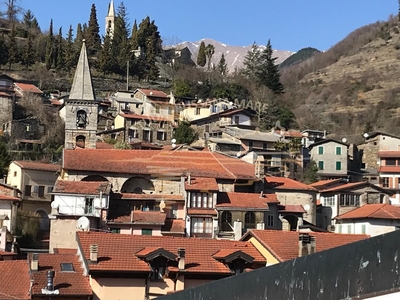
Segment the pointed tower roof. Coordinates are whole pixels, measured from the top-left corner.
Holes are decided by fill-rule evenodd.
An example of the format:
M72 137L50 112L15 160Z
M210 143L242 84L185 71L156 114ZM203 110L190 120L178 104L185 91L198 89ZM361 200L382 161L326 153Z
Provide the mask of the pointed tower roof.
M113 0L111 0L110 5L109 3L108 15L106 16L110 17L114 17L115 16L115 12Z
M95 96L92 81L88 60L86 49L85 41L84 39L81 50L80 55L76 69L75 74L70 93L69 99L74 100L95 100Z

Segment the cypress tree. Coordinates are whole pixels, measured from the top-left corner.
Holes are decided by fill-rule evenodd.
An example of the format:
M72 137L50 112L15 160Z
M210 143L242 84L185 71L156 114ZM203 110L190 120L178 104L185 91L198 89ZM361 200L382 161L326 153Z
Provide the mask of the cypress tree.
M8 151L6 144L3 139L4 138L0 137L0 177L3 178L8 172L8 168L11 162L11 157Z
M66 45L64 50L65 64L65 68L68 72L74 67L75 63L75 55L73 39L73 32L72 25L70 25L67 36L66 41Z
M65 64L64 53L63 45L62 30L62 26L61 28L60 26L59 31L57 38L57 52L56 50L57 55L55 58L55 65L56 69L60 70L60 69L64 68Z
M221 56L221 58L218 64L217 68L220 74L222 75L226 75L227 73L228 68L226 62L226 61L223 53Z
M95 4L92 4L89 22L88 21L88 26L86 32L85 37L88 54L90 56L91 56L95 55L101 48L101 40L99 32L100 32L98 21L97 19L96 8Z
M137 50L138 46L138 28L136 19L135 18L131 34L131 42L132 48L133 50Z
M27 42L24 48L23 55L22 53L22 58L21 62L23 66L27 67L25 68L27 69L35 63L35 53L33 48L33 44L31 35L29 33L27 40Z
M105 38L104 36L103 46L99 53L99 70L105 75L112 72L113 70L112 47L110 29L107 32Z
M279 66L275 62L277 58L272 58L273 52L272 47L269 39L266 48L261 52L260 59L260 63L257 69L256 74L258 84L263 85L267 87L275 94L280 94L284 93L284 88L280 80Z
M3 32L0 36L0 70L2 67L2 65L4 65L8 62L8 58L9 54L8 49L4 36Z
M49 30L49 33L46 44L46 49L45 62L46 68L47 70L51 69L54 59L54 45L53 26L53 20L51 19Z
M205 50L205 45L204 41L202 41L199 48L197 59L197 65L204 67L206 64L207 60Z

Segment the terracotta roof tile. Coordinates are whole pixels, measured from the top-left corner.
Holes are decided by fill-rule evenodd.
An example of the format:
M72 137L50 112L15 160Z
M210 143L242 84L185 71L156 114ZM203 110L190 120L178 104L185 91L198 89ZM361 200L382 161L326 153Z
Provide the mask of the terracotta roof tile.
M0 193L0 201L15 201L13 202L23 201L20 198L7 195L4 195Z
M278 207L278 212L285 213L306 213L306 211L303 207L302 205L283 205Z
M342 181L341 177L340 179L336 179L322 180L315 182L316 183L309 184L309 186L318 189L327 186L332 185L330 184L340 183Z
M400 166L382 166L378 168L378 173L400 173Z
M254 174L254 165L250 164L238 159L207 151L176 151L150 150L88 149L64 150L64 169L68 171L84 171L89 170L93 172L104 172L134 174L167 175L181 176L185 174L189 173L194 177L203 177L221 179L242 179L257 180Z
M113 145L108 143L102 142L96 142L96 149L113 149L114 147Z
M15 165L16 164L23 169L32 170L38 170L43 171L56 172L61 170L61 165L57 164L45 163L33 161L14 161Z
M113 199L126 199L139 200L143 199L152 200L184 200L182 194L143 194L125 193L121 193L119 194L113 194Z
M319 191L322 193L328 192L332 192L346 190L354 188L368 184L370 183L366 182L355 182L353 183L348 183L334 187L326 189Z
M336 217L336 219L340 220L353 219L365 219L363 218L372 219L383 219L400 220L400 206L398 206L387 204L367 204L353 210L349 212L343 214Z
M186 180L185 185L185 190L187 191L198 190L217 191L218 191L218 185L215 178L191 178L191 183L189 184Z
M94 195L98 195L100 192L106 195L110 193L111 184L106 181L93 181L95 182L87 181L77 181L57 180L53 189L53 193L76 194Z
M184 234L186 225L185 220L181 219L166 219L165 224L161 229L163 232L167 232L179 234Z
M265 179L266 187L271 189L278 190L301 190L316 191L316 189L312 187L295 180L289 178L281 177L269 176L265 176Z
M172 121L169 119L164 117L152 116L141 115L133 114L119 114L123 117L127 119L140 119L156 121L163 121L167 122L168 121Z
M187 214L188 213L190 215L208 215L213 216L217 215L217 213L215 209L209 208L188 208Z
M28 264L26 260L6 260L4 261L0 261L0 299L5 300L15 299L24 300L31 299L28 293L29 292L30 282L29 271Z
M123 214L116 215L116 214L110 212L109 221L109 222L114 223L126 223L143 224L147 224L164 225L166 217L166 214L158 211L143 211L136 210L132 211L127 211L127 213Z
M161 91L149 89L145 89L139 88L141 89L137 89L146 95L146 96L155 97L160 97L167 98L168 95L165 93Z
M269 230L252 230L242 237L242 240L246 240L251 236L255 237L258 241L274 255L280 262L290 260L298 257L299 241L299 232L293 231ZM315 236L316 246L316 251L318 252L341 246L369 238L369 236L364 234L340 234L332 233L310 232L310 236Z
M400 151L394 151L380 150L382 151L378 151L378 157L383 158L400 158Z
M38 94L42 94L44 92L37 87L33 84L23 83L17 82L13 83L18 87L24 92L34 93Z
M129 272L151 272L147 263L139 259L135 254L144 248L149 247L161 247L170 252L176 255L179 248L184 248L186 252L185 260L187 273L232 274L229 268L211 256L221 249L230 249L241 250L245 253L255 258L254 263L265 264L265 259L255 247L249 242L248 242L195 238L158 236L129 235L97 232L77 232L78 243L86 260L89 256L90 244L97 244L99 263L89 265L90 271ZM101 259L106 257L108 259Z
M233 192L229 193L219 193L217 202L216 207L219 208L242 209L255 209L268 210L268 204L275 204L279 203L275 194L263 194L262 198L259 193L244 193Z
M32 295L42 295L42 290L47 284L47 271L51 270L55 270L54 283L54 289L59 289L59 295L92 296L92 290L89 282L89 278L83 275L83 271L79 257L75 254L39 254L39 268L38 272L33 272L32 274L34 282L32 289ZM61 270L61 263L71 263L75 272L66 272Z
M57 106L61 106L64 104L60 101L55 99L50 99L50 101L53 105Z

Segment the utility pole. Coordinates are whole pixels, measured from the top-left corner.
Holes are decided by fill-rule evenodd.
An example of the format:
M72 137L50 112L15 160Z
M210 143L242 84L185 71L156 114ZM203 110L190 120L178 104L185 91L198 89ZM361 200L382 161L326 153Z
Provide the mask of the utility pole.
M126 90L129 91L129 58L127 61L127 70L126 85Z

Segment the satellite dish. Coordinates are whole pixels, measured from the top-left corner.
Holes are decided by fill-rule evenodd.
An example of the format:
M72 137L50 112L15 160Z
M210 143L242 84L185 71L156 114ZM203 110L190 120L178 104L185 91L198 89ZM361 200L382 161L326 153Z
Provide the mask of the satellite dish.
M77 222L77 228L83 230L87 229L89 227L90 223L89 219L87 217L83 216L79 218Z
M309 133L308 132L306 132L302 134L304 135L302 136L308 137Z
M51 204L51 207L55 209L58 209L59 208L59 204L55 201L54 200Z
M176 147L176 144L173 144L171 145L173 149L174 148Z
M369 136L369 134L368 133L364 133L363 137L364 135L364 138L368 138Z
M237 152L236 155L238 157L242 156L241 155L241 152Z
M173 144L177 143L176 142L176 139L172 139L171 142Z
M308 204L306 204L302 207L307 211L309 211L310 207L310 205Z
M347 141L346 137L345 139L344 137L342 140L343 143L346 143Z

